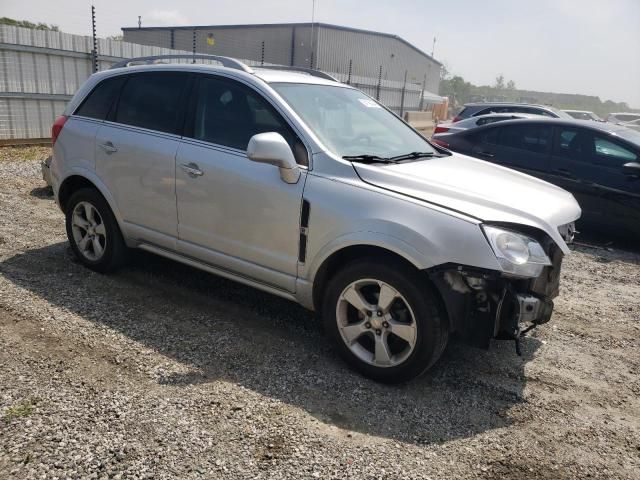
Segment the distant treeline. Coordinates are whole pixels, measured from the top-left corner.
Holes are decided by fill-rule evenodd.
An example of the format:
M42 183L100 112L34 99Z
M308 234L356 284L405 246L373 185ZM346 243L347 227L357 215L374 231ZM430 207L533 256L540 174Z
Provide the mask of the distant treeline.
M477 86L467 82L461 76L450 76L446 70L440 84L440 95L448 96L451 102L457 106L468 102L487 101L501 101L531 103L550 105L560 109L589 110L603 117L613 112L640 111L632 109L626 102L614 102L610 100L602 101L599 97L579 94L570 94L524 90L518 89L512 80L505 83L503 75L497 76L494 86Z
M40 30L59 31L59 27L56 25L43 23L41 22L35 23L25 20L16 20L11 18L5 17L0 17L0 24L12 25L13 26L28 28Z

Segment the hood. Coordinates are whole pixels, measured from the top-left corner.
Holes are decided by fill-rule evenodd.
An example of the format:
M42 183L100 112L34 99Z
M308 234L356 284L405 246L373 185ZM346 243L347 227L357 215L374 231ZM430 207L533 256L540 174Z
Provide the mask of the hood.
M580 218L581 208L570 193L558 187L520 172L462 155L453 153L451 156L390 165L369 165L354 163L354 168L364 182L431 203L474 217L484 222L504 222L529 225L545 231L566 254L569 250L557 228Z

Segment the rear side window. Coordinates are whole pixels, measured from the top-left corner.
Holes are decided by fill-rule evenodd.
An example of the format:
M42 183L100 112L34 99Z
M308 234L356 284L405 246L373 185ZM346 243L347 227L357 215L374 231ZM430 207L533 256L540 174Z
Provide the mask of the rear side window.
M539 125L515 125L511 126L505 126L501 129L499 141L500 145L512 148L538 153L543 153L547 151L551 136L551 127Z
M187 82L188 76L182 73L168 72L156 72L133 75L129 78L122 91L117 109L115 121L123 124L141 127L167 133L179 133L179 118L183 96L183 92Z
M75 114L81 116L102 120L106 119L110 109L114 102L115 102L126 77L122 76L118 76L114 78L109 78L103 81L96 86L76 111Z

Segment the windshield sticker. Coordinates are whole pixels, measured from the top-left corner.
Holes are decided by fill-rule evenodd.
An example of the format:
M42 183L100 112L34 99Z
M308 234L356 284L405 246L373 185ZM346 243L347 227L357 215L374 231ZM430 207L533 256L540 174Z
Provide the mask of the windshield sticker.
M372 100L367 98L362 98L358 99L363 105L369 108L381 108L379 104Z

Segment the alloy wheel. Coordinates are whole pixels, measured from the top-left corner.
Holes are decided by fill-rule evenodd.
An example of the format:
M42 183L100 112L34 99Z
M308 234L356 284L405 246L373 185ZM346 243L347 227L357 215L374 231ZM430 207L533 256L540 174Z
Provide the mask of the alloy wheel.
M340 334L346 346L361 360L373 366L385 368L397 366L405 361L415 349L418 336L416 320L409 303L393 286L375 279L361 279L349 284L339 297L336 308L336 318Z

